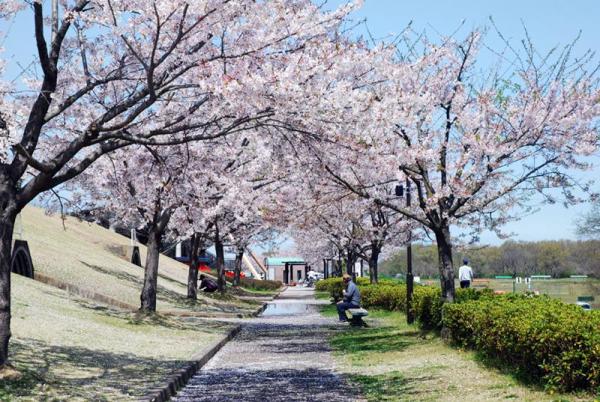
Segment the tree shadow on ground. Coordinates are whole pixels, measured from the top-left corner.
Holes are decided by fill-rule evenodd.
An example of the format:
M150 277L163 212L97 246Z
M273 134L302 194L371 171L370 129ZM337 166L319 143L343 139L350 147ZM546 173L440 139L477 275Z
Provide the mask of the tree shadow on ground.
M307 340L305 339L294 338L290 339L287 339L283 342L275 344L266 344L261 346L261 352L270 353L292 354L305 353L325 353L330 351L331 349L326 342L318 342L313 339Z
M328 337L329 331L326 327L318 326L283 324L279 324L272 322L267 323L246 323L243 330L235 337L236 343L248 343L249 345L243 347L254 348L259 345L260 353L294 354L303 353L320 353L332 351L329 343L322 341ZM285 340L281 342L273 340L278 338Z
M362 394L366 397L368 401L412 401L424 396L435 397L431 392L423 391L423 386L419 386L419 383L434 380L435 376L429 375L407 378L401 373L396 371L377 375L368 375L356 374L349 376L350 381L358 385Z
M273 322L267 323L249 323L247 328L252 328L252 339L261 338L270 338L275 335L279 336L283 336L287 335L292 336L308 336L312 334L321 334L327 331L327 328L323 327L315 326L288 324L280 324Z
M319 369L271 369L263 370L249 366L244 369L226 369L202 370L188 383L188 387L179 392L173 400L174 402L201 401L217 401L221 402L242 401L270 402L313 401L344 402L357 400L357 388L346 382L344 378L331 371Z
M81 298L74 298L73 301L80 306L88 310L93 310L93 313L106 317L109 317L121 320L131 325L149 325L155 327L162 327L167 329L196 331L201 330L204 332L217 332L221 333L226 329L231 327L231 324L226 323L213 320L209 320L196 317L180 317L165 315L158 313L143 313L138 311L134 312L116 309L108 306L96 304L92 300Z
M184 295L159 284L157 287L157 301L169 304L177 308L198 312L211 312L237 313L244 309L235 306L219 303L218 297L213 298L216 302L210 303L200 298L196 300L189 299ZM90 264L80 260L82 264L91 269L102 274L111 276L121 281L130 283L135 288L141 291L143 287L143 279L134 275L125 272L110 270L96 265ZM184 285L169 278L172 283L182 286ZM160 278L165 279L164 275L159 275ZM229 301L229 298L224 301Z
M15 384L0 383L0 392L10 392L12 396L26 397L35 400L83 400L106 401L138 399L144 396L149 388L161 385L176 370L186 363L182 360L165 360L146 358L129 354L112 353L79 347L53 345L34 339L17 339L11 343L11 361L16 368L24 372L24 382Z
M366 329L353 330L335 335L331 342L333 348L343 353L355 353L367 351L384 352L402 350L416 343L415 337L420 332L416 331L403 331L393 328L370 328Z

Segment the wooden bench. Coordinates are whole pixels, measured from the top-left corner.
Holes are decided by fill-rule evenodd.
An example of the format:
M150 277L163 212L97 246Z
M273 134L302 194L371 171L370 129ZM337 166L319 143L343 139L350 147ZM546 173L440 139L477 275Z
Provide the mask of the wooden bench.
M352 315L352 319L350 320L350 324L351 326L362 327L366 327L367 325L362 319L362 317L368 316L368 312L366 309L362 308L353 308L346 310Z

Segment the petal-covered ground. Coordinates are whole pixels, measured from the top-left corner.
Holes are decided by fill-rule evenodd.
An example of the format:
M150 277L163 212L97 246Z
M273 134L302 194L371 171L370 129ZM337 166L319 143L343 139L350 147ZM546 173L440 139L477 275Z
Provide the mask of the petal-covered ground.
M338 372L327 340L334 332L347 328L347 324L337 326L334 320L322 317L318 311L318 302L313 299L314 291L304 288L288 288L267 310L263 316L248 321L239 335L222 349L175 397L175 401L350 401L361 400L355 387L351 386Z

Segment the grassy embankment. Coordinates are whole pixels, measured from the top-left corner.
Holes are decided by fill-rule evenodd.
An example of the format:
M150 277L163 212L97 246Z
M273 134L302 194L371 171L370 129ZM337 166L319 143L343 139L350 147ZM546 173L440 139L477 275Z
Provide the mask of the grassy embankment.
M595 399L589 395L550 395L532 384L523 383L509 372L505 372L481 360L475 352L461 350L447 345L435 334L422 332L415 326L409 326L404 315L393 312L373 310L366 320L371 327L344 330L333 336L330 341L338 364L338 370L346 375L359 386L368 401L498 401L503 400L538 401L587 401ZM325 306L322 311L324 315L336 317L335 306Z
M68 400L123 401L140 399L153 387L162 386L172 373L183 366L193 354L206 350L225 333L228 326L213 321L199 320L186 320L160 315L145 317L132 312L107 308L84 299L71 297L65 291L13 274L13 312L10 362L24 374L22 380L17 382L0 381L0 399L13 401Z
M83 298L48 285L13 274L12 299L12 331L10 361L24 375L20 381L0 381L0 400L36 401L41 400L120 400L134 400L142 397L153 387L164 385L167 378L195 354L208 349L225 334L230 325L201 318L202 315L226 315L245 314L256 310L259 303L241 300L231 295L224 298L200 295L197 304L186 301L187 266L161 256L157 315L141 316L134 311L138 305L144 270L124 260L129 240L96 225L67 218L64 230L59 217L46 216L40 209L28 208L23 213L24 237L29 243L36 272L94 294L101 295L133 307L131 311L115 309L93 300ZM141 245L142 261L146 250Z
M107 296L138 309L144 274L143 269L128 262L126 256L129 245L129 239L94 224L80 221L69 216L63 226L60 216L47 216L42 209L27 208L21 213L24 230L23 237L29 244L36 273L42 274L75 286L82 290ZM187 313L191 311L204 315L230 313L250 313L256 309L256 304L229 297L221 300L218 296L199 294L197 302L192 304L186 299L188 266L161 255L158 281L157 310L163 313ZM146 260L146 249L143 245L139 245L142 263Z

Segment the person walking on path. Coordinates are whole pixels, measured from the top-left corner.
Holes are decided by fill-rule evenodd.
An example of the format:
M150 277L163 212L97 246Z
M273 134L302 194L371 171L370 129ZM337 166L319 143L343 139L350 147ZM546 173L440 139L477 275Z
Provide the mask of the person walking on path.
M459 268L459 275L460 287L463 288L469 288L473 279L473 273L472 268L468 265L469 263L468 259L464 257L463 261L463 265Z
M346 314L346 310L354 308L360 308L360 293L358 288L352 280L351 276L347 274L343 274L343 281L346 289L343 292L343 300L337 304L337 308L339 316L339 321L344 322L348 321Z

